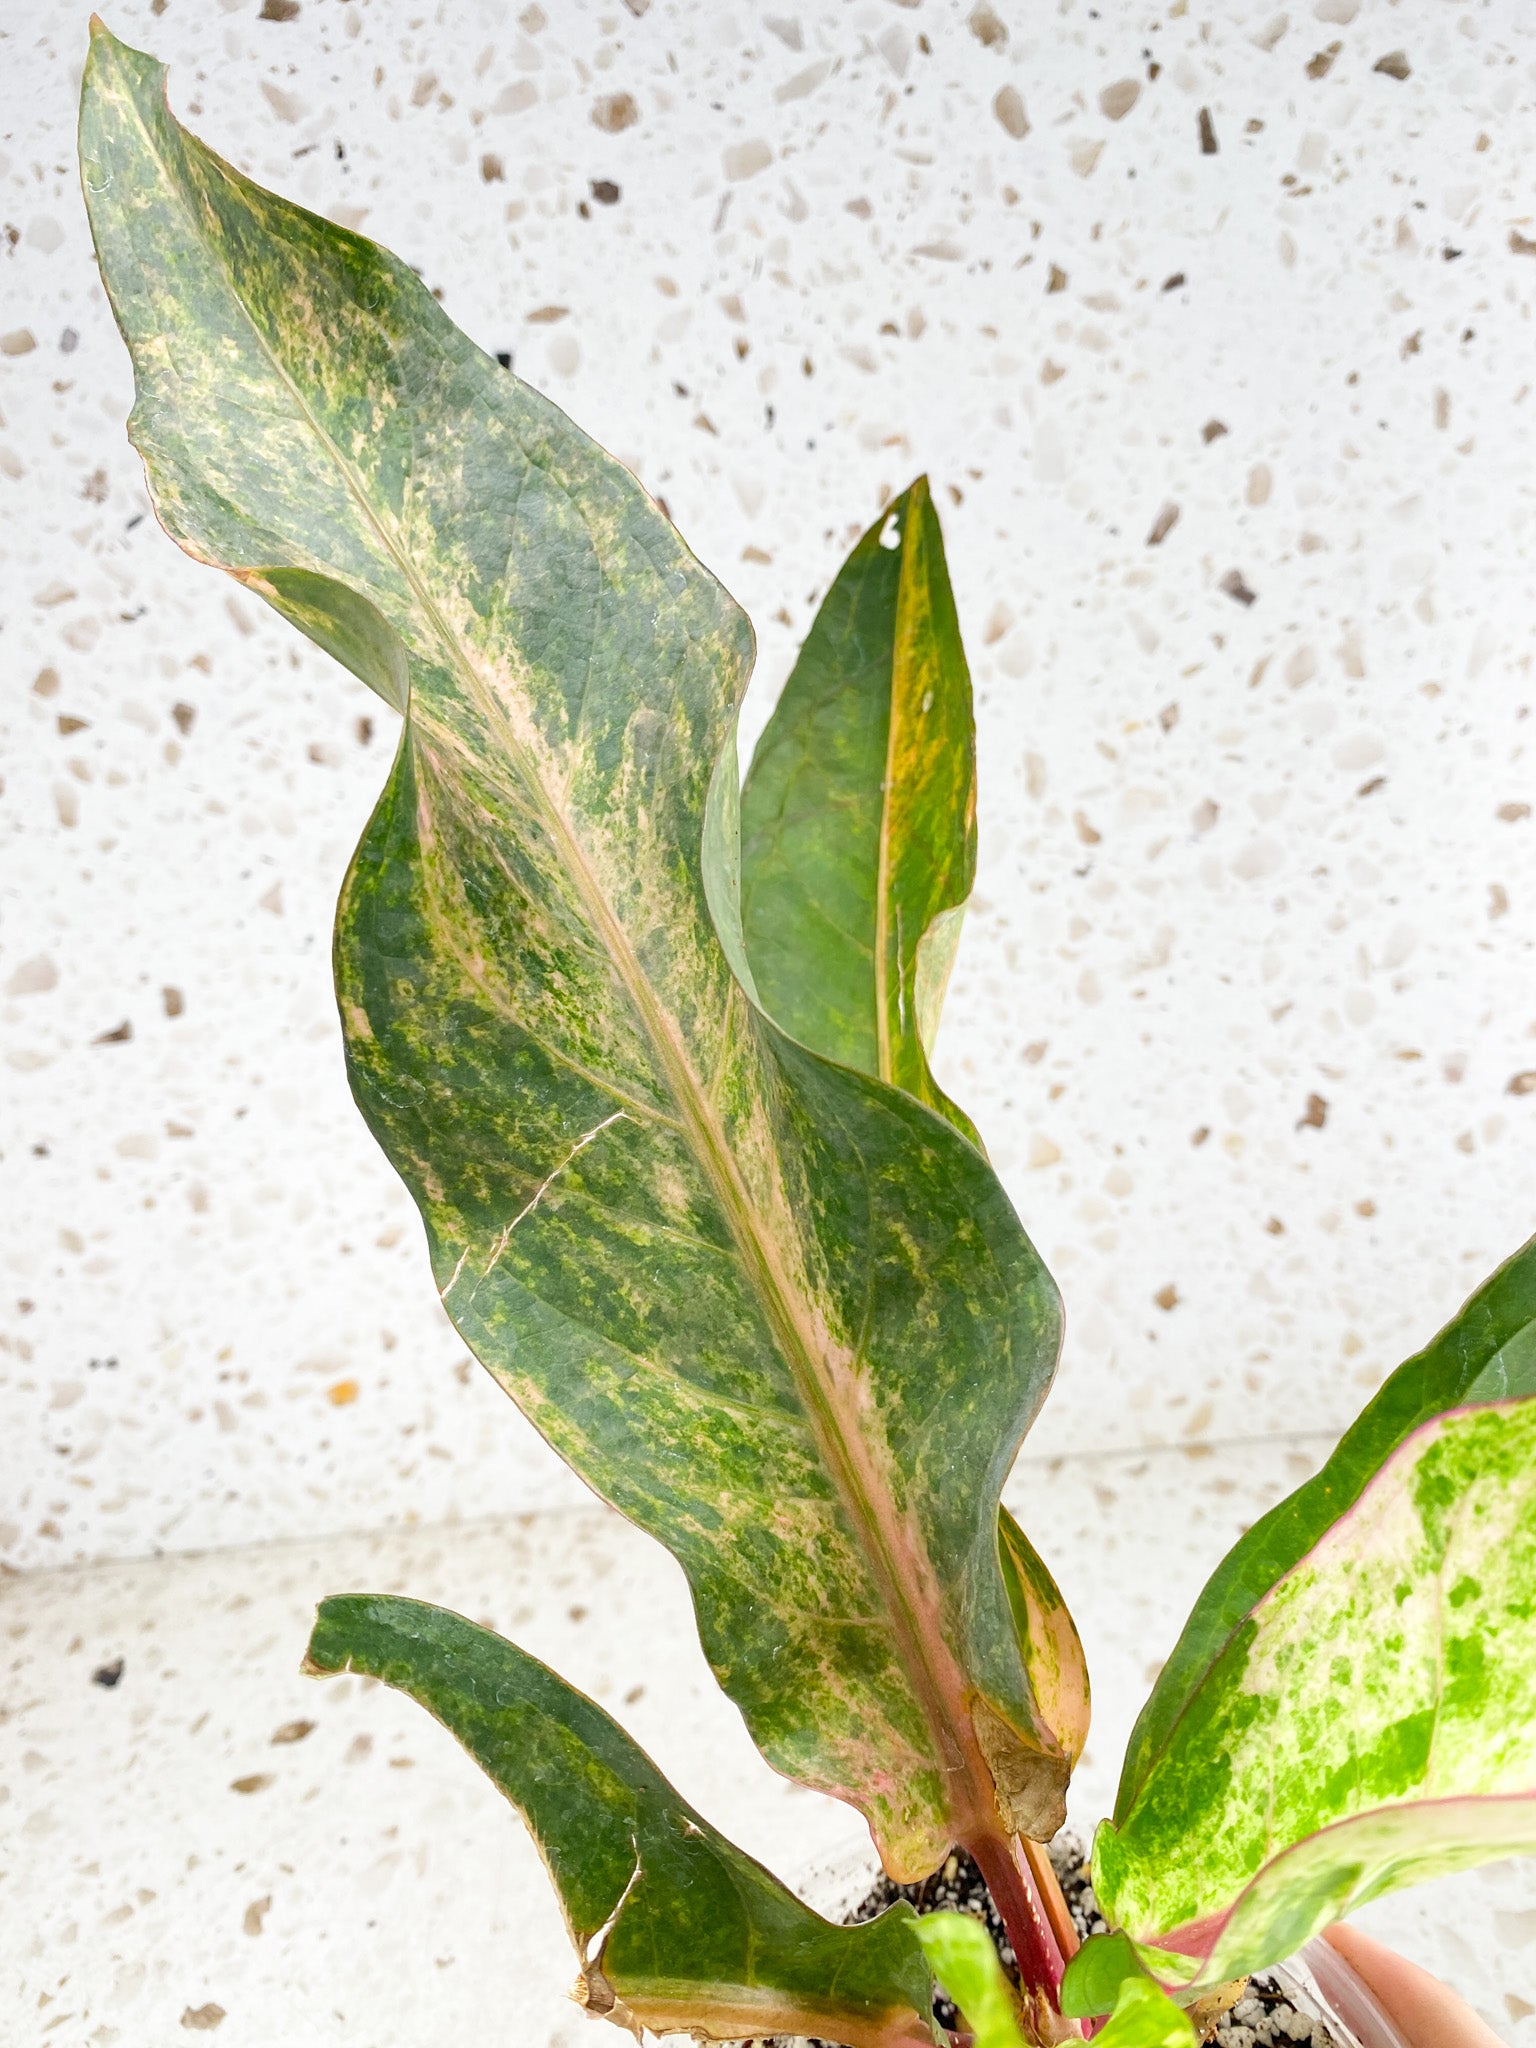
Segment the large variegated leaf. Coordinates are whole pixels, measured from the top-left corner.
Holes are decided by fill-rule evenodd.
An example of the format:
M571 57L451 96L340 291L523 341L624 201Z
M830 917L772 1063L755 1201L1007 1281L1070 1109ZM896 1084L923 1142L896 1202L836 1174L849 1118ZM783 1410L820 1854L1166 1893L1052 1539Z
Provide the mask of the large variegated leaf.
M1180 1717L1217 1657L1266 1592L1350 1509L1390 1454L1428 1420L1457 1406L1536 1393L1536 1242L1534 1238L1500 1267L1429 1345L1390 1376L1315 1476L1256 1522L1230 1551L1206 1585L1136 1724L1127 1749L1115 1809L1116 1821L1126 1817Z
M306 1664L316 1674L358 1671L410 1694L454 1734L526 1820L553 1880L582 1966L574 1994L585 2009L627 2028L727 2040L782 2031L811 2034L859 2048L935 2048L931 1982L913 1933L917 1918L904 1902L862 1926L834 1927L691 1810L626 1733L596 1705L518 1647L444 1609L397 1597L347 1596L320 1605Z
M1512 1853L1536 1850L1536 1395L1450 1411L1423 1424L1392 1453L1352 1506L1262 1598L1199 1682L1120 1822L1102 1824L1094 1846L1094 1886L1104 1912L1137 1943L1142 1960L1168 1983L1216 1984L1285 1958L1333 1920L1397 1887Z
M925 478L919 478L866 530L834 580L757 747L742 790L741 887L743 937L758 995L774 1018L810 1049L913 1092L974 1137L970 1122L936 1085L928 1064L977 854L973 700L938 520ZM999 1516L1000 1551L1030 1680L1041 1714L1072 1762L1081 1754L1089 1723L1089 1681L1081 1643L1059 1590L1017 1523L1004 1509Z
M748 624L627 471L458 333L405 264L244 180L180 128L165 107L162 67L100 33L91 45L81 119L85 184L102 270L136 365L132 428L161 520L186 549L233 573L407 712L395 766L349 871L337 920L336 973L353 1087L366 1118L420 1204L444 1305L473 1349L585 1480L673 1549L689 1577L706 1653L767 1757L787 1773L860 1805L894 1875L925 1873L957 1837L998 1867L1007 1827L1048 1835L1060 1817L1067 1760L1030 1694L996 1546L999 1486L1055 1369L1059 1298L978 1151L913 1095L828 1062L776 1029L753 1002L739 929L734 715L752 654Z
M976 862L975 738L970 683L938 522L925 478L918 478L862 536L831 586L754 753L742 794L742 923L747 951L763 1004L786 1031L834 1059L897 1084L948 1115L970 1137L975 1129L935 1083L928 1061Z

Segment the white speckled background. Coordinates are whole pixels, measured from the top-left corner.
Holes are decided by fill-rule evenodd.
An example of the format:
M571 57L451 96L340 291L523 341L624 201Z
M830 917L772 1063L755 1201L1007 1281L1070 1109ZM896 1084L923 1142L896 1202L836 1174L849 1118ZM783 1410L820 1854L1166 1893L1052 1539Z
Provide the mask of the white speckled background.
M1068 1295L1072 1337L1041 1451L1335 1429L1536 1220L1535 1098L1507 1091L1536 1061L1529 589L1536 221L1525 138L1536 93L1536 12L1328 1L1296 13L1067 7L988 46L958 8L874 0L774 20L737 5L560 6L532 33L500 6L304 5L293 20L178 0L115 10L114 27L167 55L177 107L252 174L380 236L419 265L455 316L633 464L755 616L763 712L851 530L921 467L942 502L981 701L983 868L947 1025L946 1064ZM388 713L275 619L158 533L122 431L130 374L94 274L69 152L80 10L59 4L8 30L3 346L0 380L6 512L3 1050L7 1062L6 1439L22 1468L4 1503L6 1554L22 1566L569 1500L572 1487L475 1372L437 1310L410 1210L347 1101L325 970L329 907L389 750ZM591 116L624 91L639 118L610 135ZM1016 140L992 111L1012 88L1031 127ZM1100 103L1122 80L1141 88L1118 121ZM1402 47L1406 80L1372 68Z
M1532 673L1536 12L1525 0L1305 0L1289 7L862 0L767 10L723 0L408 3L224 0L122 0L109 26L170 60L176 109L253 176L386 241L421 269L455 318L631 463L752 613L761 642L754 731L849 537L920 468L934 479L977 682L982 739L982 876L948 1010L944 1081L971 1109L1068 1298L1068 1354L1030 1457L1211 1446L1228 1474L1260 1439L1309 1458L1536 1222L1536 1032ZM36 0L0 10L0 1041L6 1229L0 1247L0 1556L23 1570L579 1505L586 1498L474 1367L437 1308L412 1211L349 1105L327 981L329 909L390 749L389 715L352 680L158 533L123 429L130 375L94 272L70 152L87 7ZM1064 1579L1104 1539L1140 1559L1133 1488L1117 1486L1101 1521L1067 1518L1057 1540ZM1513 2040L1535 2000L1536 1914L1507 1908L1520 1965L1484 2002ZM1451 1904L1434 1952L1470 1986L1490 1954ZM1225 1532L1160 1525L1197 1583L1244 1515ZM1123 1683L1140 1686L1177 1618L1157 1597Z

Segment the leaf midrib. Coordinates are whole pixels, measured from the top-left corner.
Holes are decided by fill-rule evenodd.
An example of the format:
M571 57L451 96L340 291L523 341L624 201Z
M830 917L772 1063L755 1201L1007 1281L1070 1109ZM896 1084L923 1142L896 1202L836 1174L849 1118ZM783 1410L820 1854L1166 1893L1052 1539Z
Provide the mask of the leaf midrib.
M835 1396L822 1381L814 1339L803 1327L792 1289L740 1174L723 1130L672 1021L663 1011L566 820L553 803L490 686L485 683L418 573L380 518L348 460L317 418L241 295L221 244L212 243L233 297L269 363L420 608L444 652L517 770L604 943L611 965L648 1037L699 1160L727 1219L756 1292L807 1409L822 1458L859 1534L866 1563L881 1586L906 1673L927 1719L943 1775L961 1772L969 1795L962 1813L950 1802L950 1819L988 1828L987 1778L971 1732L950 1709L946 1686L906 1594L869 1485L851 1454L859 1433L838 1430ZM168 187L180 197L178 180L161 155L136 99L129 95L150 152L161 165ZM230 171L211 151L205 155L223 177ZM955 1707L964 1702L956 1671Z

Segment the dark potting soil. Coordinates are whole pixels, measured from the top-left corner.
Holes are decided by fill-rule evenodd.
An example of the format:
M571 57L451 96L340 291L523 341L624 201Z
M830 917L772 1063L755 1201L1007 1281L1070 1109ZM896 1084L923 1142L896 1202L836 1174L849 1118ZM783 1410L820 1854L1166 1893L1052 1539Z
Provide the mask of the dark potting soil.
M863 1900L844 1917L848 1925L869 1920L900 1899L907 1899L919 1914L945 1909L971 1912L985 1921L1007 1974L1017 1983L1017 1961L977 1865L962 1851L954 1851L935 1875L915 1885L897 1885L883 1875ZM1341 2048L1334 2035L1319 2021L1300 2011L1272 1977L1263 1974L1250 1979L1242 1996L1206 2038L1214 2048ZM1050 1856L1077 1932L1082 1939L1106 1931L1106 1923L1098 1909L1082 1844L1074 1837L1063 1835L1050 1845ZM832 2048L830 2043L777 2036L742 2048ZM943 2026L953 2029L960 2024L954 2007L942 1995L935 2001L935 2014Z

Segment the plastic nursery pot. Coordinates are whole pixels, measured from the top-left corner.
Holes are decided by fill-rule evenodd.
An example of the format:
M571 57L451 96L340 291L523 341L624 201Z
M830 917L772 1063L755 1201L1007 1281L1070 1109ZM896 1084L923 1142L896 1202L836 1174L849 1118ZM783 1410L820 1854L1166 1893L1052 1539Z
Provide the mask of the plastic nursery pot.
M1372 1992L1348 1961L1320 1937L1307 1945L1299 1955L1272 1971L1301 2009L1320 2019L1342 2048L1409 2048L1405 2038Z
M1325 1941L1317 1938L1296 1956L1260 1974L1274 1981L1296 2009L1314 2022L1313 2048L1402 2048L1410 2048L1405 2038L1352 1966ZM841 1922L863 1902L881 1876L879 1864L867 1844L819 1859L803 1871L795 1890L828 1919ZM1212 2048L1244 2048L1257 2037L1231 2014L1212 2038ZM1319 2041L1315 2023L1321 2023L1325 2038Z

